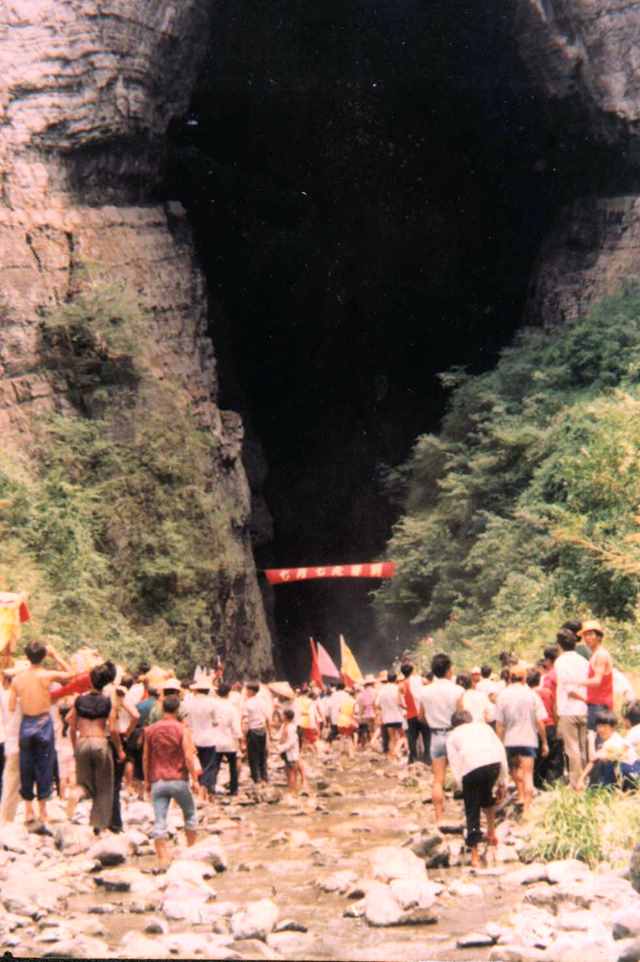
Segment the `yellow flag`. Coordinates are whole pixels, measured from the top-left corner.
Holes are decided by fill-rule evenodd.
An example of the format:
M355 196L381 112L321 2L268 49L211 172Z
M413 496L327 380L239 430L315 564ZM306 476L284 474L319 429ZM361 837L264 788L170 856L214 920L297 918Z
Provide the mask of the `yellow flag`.
M342 635L340 635L341 667L341 673L346 684L355 684L363 681L363 676L354 656Z

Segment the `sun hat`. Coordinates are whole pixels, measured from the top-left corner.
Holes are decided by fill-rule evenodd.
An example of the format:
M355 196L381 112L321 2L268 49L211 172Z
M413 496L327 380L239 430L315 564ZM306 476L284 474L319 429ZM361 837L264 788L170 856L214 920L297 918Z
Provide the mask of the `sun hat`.
M525 662L519 662L509 667L510 675L516 677L525 678L529 667Z
M474 666L471 670L471 675L477 674L481 674L481 668L478 666Z
M182 683L178 679L174 677L170 677L162 682L160 686L163 691L171 690L182 691Z
M604 636L604 630L600 623L594 619L590 621L585 621L582 626L582 627L577 633L579 637L583 637L587 633L591 631L599 634Z
M364 686L376 684L375 683L376 680L372 674L368 674L364 677L363 682Z

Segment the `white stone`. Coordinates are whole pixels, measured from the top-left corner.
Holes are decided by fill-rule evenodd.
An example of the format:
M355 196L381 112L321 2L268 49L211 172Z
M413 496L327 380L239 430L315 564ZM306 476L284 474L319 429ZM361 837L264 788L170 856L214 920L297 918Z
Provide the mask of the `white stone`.
M225 851L218 837L214 835L210 835L196 842L193 846L189 847L181 853L181 858L198 861L203 861L209 863L218 872L224 871L228 866L228 859Z
M448 890L449 894L464 898L484 898L484 893L482 887L475 883L471 883L460 880L455 880L449 885Z
M129 854L129 844L127 838L122 835L117 835L109 834L101 838L92 845L87 853L87 857L98 861L103 865L116 865L126 861Z
M319 882L319 886L322 891L330 893L333 892L344 893L352 886L356 883L358 878L355 872L348 870L344 870L332 874L323 879Z
M617 930L618 937L636 936L640 935L640 905L635 904L624 905L615 912L611 919L612 924L614 928L614 934Z
M617 946L612 937L595 932L574 932L562 934L547 947L547 957L554 962L611 962L617 958L618 954Z
M264 941L272 931L279 918L279 909L271 899L262 899L245 904L244 908L231 917L231 931L235 939L258 939Z
M554 861L547 864L546 873L548 881L553 884L571 884L577 880L584 880L592 874L584 862L574 859L561 860Z
M369 925L382 927L397 924L403 915L403 908L394 896L389 886L380 882L371 884L364 899L364 915Z
M404 879L427 880L427 871L423 860L418 857L408 848L403 848L387 846L374 849L369 857L374 877L382 881L390 881L394 879Z
M405 910L416 907L427 909L433 905L443 886L430 881L415 881L404 879L394 879L388 884L393 896Z
M165 878L168 883L180 881L193 882L197 884L214 877L215 871L211 864L207 862L180 858L174 861L170 866L166 873Z

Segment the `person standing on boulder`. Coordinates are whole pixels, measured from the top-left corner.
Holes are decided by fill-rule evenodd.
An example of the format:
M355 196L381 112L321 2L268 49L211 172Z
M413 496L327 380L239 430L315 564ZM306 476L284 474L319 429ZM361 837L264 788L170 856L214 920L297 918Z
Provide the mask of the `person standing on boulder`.
M19 756L21 795L27 804L27 816L29 817L34 796L34 783L36 784L41 825L35 830L43 834L50 834L47 824L47 803L53 788L55 762L55 741L49 687L55 682L65 682L72 676L67 664L52 646L47 647L38 641L32 641L26 646L25 655L30 663L29 667L15 676L11 687L8 707L10 712L15 712L19 702L22 713L19 738ZM42 668L42 663L48 655L58 664L60 670L53 671Z
M260 686L258 682L251 682L246 684L247 696L244 707L243 724L246 735L247 753L251 776L254 783L268 782L267 761L267 737L270 736L271 714L266 704L265 699L259 696Z
M177 717L180 706L180 698L176 694L164 697L162 705L163 718L144 730L143 765L145 788L150 794L154 812L154 826L152 834L160 869L166 869L171 861L168 844L167 815L171 799L175 800L183 812L185 833L188 846L195 844L197 837L197 816L194 796L189 784L189 776L194 790L197 791L201 769L189 729Z
M225 683L220 683L217 690L218 697L213 710L214 726L213 733L215 748L212 766L211 789L212 794L216 792L216 784L221 763L224 757L229 765L229 794L233 796L238 795L238 772L237 755L242 735L240 713L238 708L230 699L230 686Z

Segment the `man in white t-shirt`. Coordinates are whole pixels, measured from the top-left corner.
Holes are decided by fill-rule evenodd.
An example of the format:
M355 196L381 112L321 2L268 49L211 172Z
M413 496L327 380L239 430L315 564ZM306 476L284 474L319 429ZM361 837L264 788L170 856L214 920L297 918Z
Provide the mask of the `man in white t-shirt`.
M565 753L568 759L570 784L574 789L578 789L582 773L587 763L587 717L586 688L580 686L588 677L588 662L575 650L578 637L569 629L561 629L557 635L557 640L562 652L555 660L554 667L557 682L556 705L556 712L558 719L557 732L563 743ZM583 698L573 697L571 693L576 688Z
M527 817L533 796L533 778L534 766L539 744L541 754L544 758L548 753L547 735L544 722L547 713L541 700L534 690L525 684L526 674L526 665L517 664L510 667L510 683L498 696L496 702L496 733L505 745L509 767L517 789L519 800L523 807L523 815Z
M434 656L431 663L433 678L432 684L424 687L419 698L421 720L428 725L431 733L431 752L433 777L432 794L436 825L442 822L444 811L444 784L447 766L446 743L448 733L451 729L451 720L455 710L462 710L462 702L465 690L452 681L452 663L448 655L441 653Z

